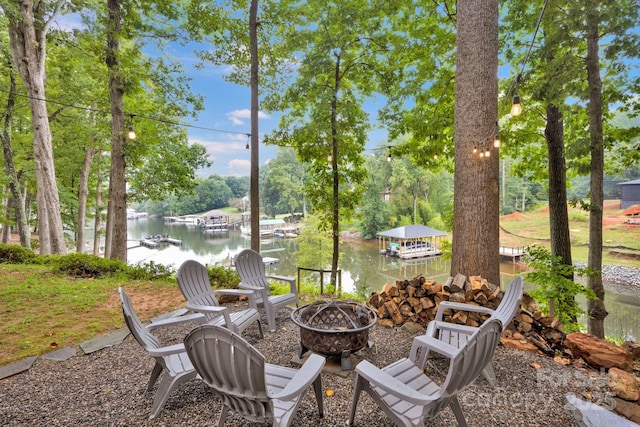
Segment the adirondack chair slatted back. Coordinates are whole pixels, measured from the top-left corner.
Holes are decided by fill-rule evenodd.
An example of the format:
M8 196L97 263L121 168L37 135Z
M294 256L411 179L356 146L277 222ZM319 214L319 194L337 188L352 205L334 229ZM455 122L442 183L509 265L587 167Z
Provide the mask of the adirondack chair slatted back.
M177 280L181 291L186 299L191 302L201 305L210 306L220 306L213 292L209 278L207 268L199 262L192 260L186 260L180 267L176 275Z
M185 339L185 346L189 357L194 367L204 381L222 400L224 405L248 419L257 422L263 422L273 419L273 409L267 394L265 375L265 360L262 354L239 336L221 328L206 326L194 329Z
M467 341L460 352L454 357L450 363L447 377L440 390L441 397L433 408L429 408L429 416L433 416L439 412L444 406L448 405L451 399L464 390L471 386L486 366L490 363L500 338L502 330L502 325L500 321L496 319L491 319L483 324Z
M235 261L235 266L242 283L256 287L261 287L269 291L269 285L267 280L262 256L257 252L250 249L246 249L237 254Z
M161 343L155 336L148 332L138 317L133 308L132 302L124 290L120 287L119 291L123 312L126 324L132 334L136 340L144 349L148 351L153 349L157 349L162 347Z
M500 320L505 329L517 313L520 308L520 303L524 290L524 279L522 275L518 275L512 280L504 294L501 302L491 317L491 318Z

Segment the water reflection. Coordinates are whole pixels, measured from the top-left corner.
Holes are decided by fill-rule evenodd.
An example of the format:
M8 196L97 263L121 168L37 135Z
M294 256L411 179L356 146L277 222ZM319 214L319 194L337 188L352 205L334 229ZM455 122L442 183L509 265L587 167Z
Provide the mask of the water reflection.
M203 231L199 228L182 224L165 224L162 219L147 219L128 222L129 249L128 254L129 263L150 262L160 263L177 269L185 260L192 259L208 265L227 265L232 258L243 249L250 247L250 240L236 231L217 232ZM341 245L342 290L368 298L371 292L379 291L386 282L393 283L397 280L410 279L420 275L444 282L449 275L450 263L440 257L406 260L382 256L378 252L377 242L346 242ZM605 302L609 315L605 322L605 332L607 336L625 339L634 339L640 326L640 296L619 294L607 289ZM297 241L293 239L271 239L262 243L261 252L264 257L278 258L279 262L268 267L269 274L297 276L297 267L317 267L315 266L298 266L296 262ZM151 235L166 235L182 241L182 246L162 245L156 250L138 246L140 240ZM501 285L504 289L514 276L521 272L520 267L512 263L501 263ZM531 291L532 286L526 283L525 290ZM586 309L586 301L580 300L582 307ZM580 319L584 324L587 319Z

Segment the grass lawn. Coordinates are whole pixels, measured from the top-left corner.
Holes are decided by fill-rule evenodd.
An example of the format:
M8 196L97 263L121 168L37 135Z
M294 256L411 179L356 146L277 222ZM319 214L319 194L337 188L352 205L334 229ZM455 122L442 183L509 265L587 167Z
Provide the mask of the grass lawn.
M165 281L125 281L112 278L98 279L78 279L52 273L49 267L37 266L0 264L0 366L31 356L43 354L56 349L75 345L125 325L117 292L118 287L122 286L130 296L140 317L145 320L165 312L183 307L185 302L175 282Z
M638 218L627 216L625 211L620 208L620 201L607 201L604 206L603 221L603 264L608 264L640 267L640 258L633 258L632 255L640 256L640 225L632 225L623 223L630 218ZM504 216L500 220L501 229L500 241L502 246L524 246L536 244L550 248L549 210L546 205L534 211L522 213L518 212ZM572 255L573 261L588 262L589 217L588 213L577 208L569 207L570 234L572 245ZM631 256L622 256L610 253L611 251L631 254ZM639 206L633 211L640 211Z

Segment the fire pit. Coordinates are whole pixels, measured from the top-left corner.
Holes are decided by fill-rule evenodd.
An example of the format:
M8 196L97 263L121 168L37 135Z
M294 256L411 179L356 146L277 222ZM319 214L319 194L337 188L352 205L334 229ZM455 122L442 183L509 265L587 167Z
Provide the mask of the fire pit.
M368 343L368 330L376 323L377 317L374 311L366 305L350 301L318 301L294 310L291 315L292 320L300 327L300 338L301 348L299 354L300 359L308 350L331 357L341 357L341 369L346 370L351 369L350 356L352 352L356 352L364 348Z

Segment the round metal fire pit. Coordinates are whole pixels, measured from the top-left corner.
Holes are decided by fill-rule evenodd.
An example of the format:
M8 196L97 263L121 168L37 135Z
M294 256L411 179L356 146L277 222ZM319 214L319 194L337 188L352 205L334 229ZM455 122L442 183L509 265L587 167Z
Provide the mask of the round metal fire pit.
M368 330L376 323L377 317L374 311L366 305L350 301L318 301L294 310L291 315L292 320L300 327L300 341L301 345L300 358L308 350L328 356L338 356L342 358L343 369L350 369L347 360L352 352L356 352L364 348L368 343Z

